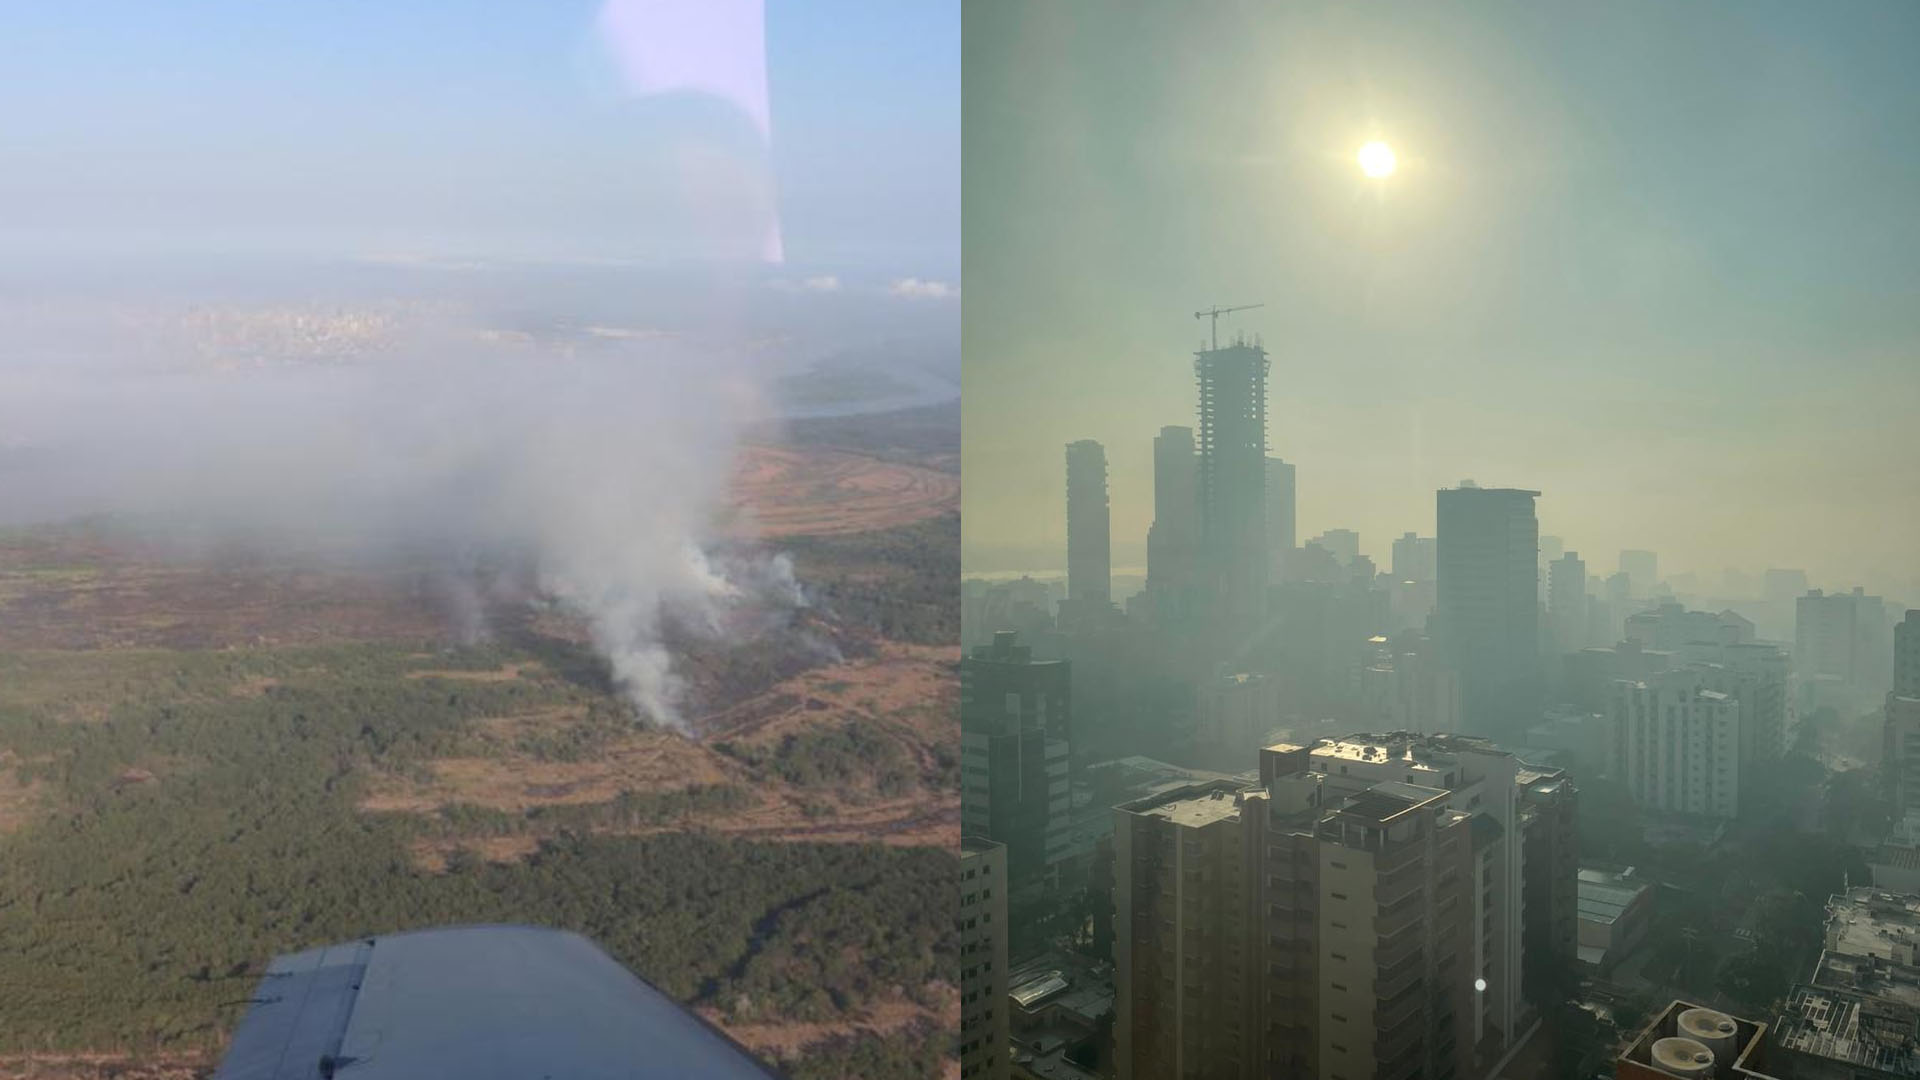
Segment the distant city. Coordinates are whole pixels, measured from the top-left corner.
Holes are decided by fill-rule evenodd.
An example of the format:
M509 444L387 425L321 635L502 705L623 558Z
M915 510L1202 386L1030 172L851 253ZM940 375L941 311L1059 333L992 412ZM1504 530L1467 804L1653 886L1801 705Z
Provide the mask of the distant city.
M1297 463L1274 455L1267 420L1269 358L1258 337L1233 334L1194 353L1194 424L1151 431L1153 508L1144 575L1115 572L1105 446L1084 438L1064 446L1065 575L970 577L963 587L962 1076L1140 1079L1166 1077L1920 1076L1920 899L1885 892L1920 888L1920 612L1856 586L1823 592L1796 568L1728 576L1715 600L1694 579L1665 578L1651 549L1583 559L1576 538L1541 536L1536 503L1556 493L1464 481L1435 493L1433 537L1404 532L1380 568L1350 528L1297 537Z

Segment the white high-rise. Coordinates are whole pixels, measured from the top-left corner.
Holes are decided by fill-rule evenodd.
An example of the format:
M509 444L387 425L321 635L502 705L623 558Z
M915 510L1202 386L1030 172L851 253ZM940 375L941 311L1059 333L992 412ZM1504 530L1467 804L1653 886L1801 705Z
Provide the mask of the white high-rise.
M1711 675L1698 669L1686 668L1653 674L1643 681L1621 680L1613 684L1607 705L1614 743L1610 774L1624 783L1637 804L1652 809L1730 819L1738 815L1741 772L1741 705L1731 694L1711 689Z

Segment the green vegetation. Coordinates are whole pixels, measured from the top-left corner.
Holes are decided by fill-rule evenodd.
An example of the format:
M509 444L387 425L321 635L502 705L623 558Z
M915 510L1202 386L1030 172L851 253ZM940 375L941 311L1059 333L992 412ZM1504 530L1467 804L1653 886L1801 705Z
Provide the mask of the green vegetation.
M274 954L371 933L463 921L533 922L580 930L675 997L759 1018L833 1019L898 986L914 992L954 967L949 853L873 846L754 843L692 832L620 837L590 833L598 827L666 823L686 812L738 805L746 793L726 785L669 793L630 792L601 807L546 807L523 816L459 806L430 819L355 809L374 770L406 773L481 744L475 720L595 702L594 691L551 673L509 681L407 676L431 670L488 670L516 657L495 648L421 657L393 647L194 653L0 655L0 741L21 780L39 783L45 812L0 842L0 986L14 988L0 1012L0 1052L217 1047L236 1018L261 963ZM846 1042L799 1065L799 1077L925 1075L948 1047L939 1037L913 1033ZM419 840L523 830L537 818L545 839L536 854L509 866L456 857L444 874L420 871L410 849ZM73 723L67 702L75 696L100 704L99 719ZM551 754L590 753L590 741L555 744Z
M1583 860L1636 866L1643 877L1662 884L1654 898L1642 973L1656 984L1708 1000L1722 995L1755 1014L1766 1014L1790 988L1793 972L1805 970L1820 949L1824 900L1847 883L1871 880L1860 850L1846 842L1855 829L1880 812L1868 776L1860 770L1830 774L1812 755L1820 748L1812 739L1779 761L1758 765L1746 790L1765 794L1745 800L1742 815L1716 844L1648 844L1644 831L1650 816L1633 805L1621 785L1605 780L1581 781L1579 843Z
M780 437L785 444L800 447L816 446L847 450L885 460L956 471L960 444L959 403L953 402L888 412L798 419L786 422Z
M883 1037L866 1034L834 1040L790 1067L788 1073L792 1080L841 1080L846 1077L901 1078L940 1076L955 1039L952 1032L929 1029L891 1037Z
M880 724L864 718L853 718L834 728L786 735L775 747L741 745L729 742L714 744L720 751L799 786L843 790L871 785L879 794L895 798L912 790L918 775L918 765L895 739L888 738Z
M419 835L464 839L527 834L549 835L566 831L638 829L668 825L693 815L718 813L749 808L755 802L751 792L737 785L701 785L679 790L655 792L625 791L612 800L600 803L540 805L518 812L468 804L447 806L425 819L409 819Z
M782 543L795 559L798 576L818 603L844 621L864 626L889 639L925 644L945 644L959 641L959 612L953 598L953 584L959 577L959 515L951 514L906 526L848 536L796 537Z

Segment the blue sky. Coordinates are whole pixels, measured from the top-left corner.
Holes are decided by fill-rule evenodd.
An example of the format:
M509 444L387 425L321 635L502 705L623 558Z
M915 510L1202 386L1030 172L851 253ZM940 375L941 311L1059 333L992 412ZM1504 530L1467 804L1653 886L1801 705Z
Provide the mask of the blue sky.
M84 4L0 4L7 63L0 71L0 242L20 250L365 252L656 259L709 255L665 166L714 152L771 175L788 258L797 265L953 276L959 263L959 0L906 3L840 0L768 3L766 36L773 131L770 155L741 141L725 109L708 100L638 98L627 89L596 25L603 4L575 2L148 2L107 0Z

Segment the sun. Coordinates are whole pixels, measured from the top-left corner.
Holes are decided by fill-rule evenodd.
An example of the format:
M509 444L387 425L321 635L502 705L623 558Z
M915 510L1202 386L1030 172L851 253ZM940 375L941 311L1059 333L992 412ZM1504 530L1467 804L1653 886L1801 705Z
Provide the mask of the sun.
M1361 147L1356 158L1362 170L1370 178L1383 178L1393 174L1397 165L1397 158L1392 148L1383 141L1370 141Z

